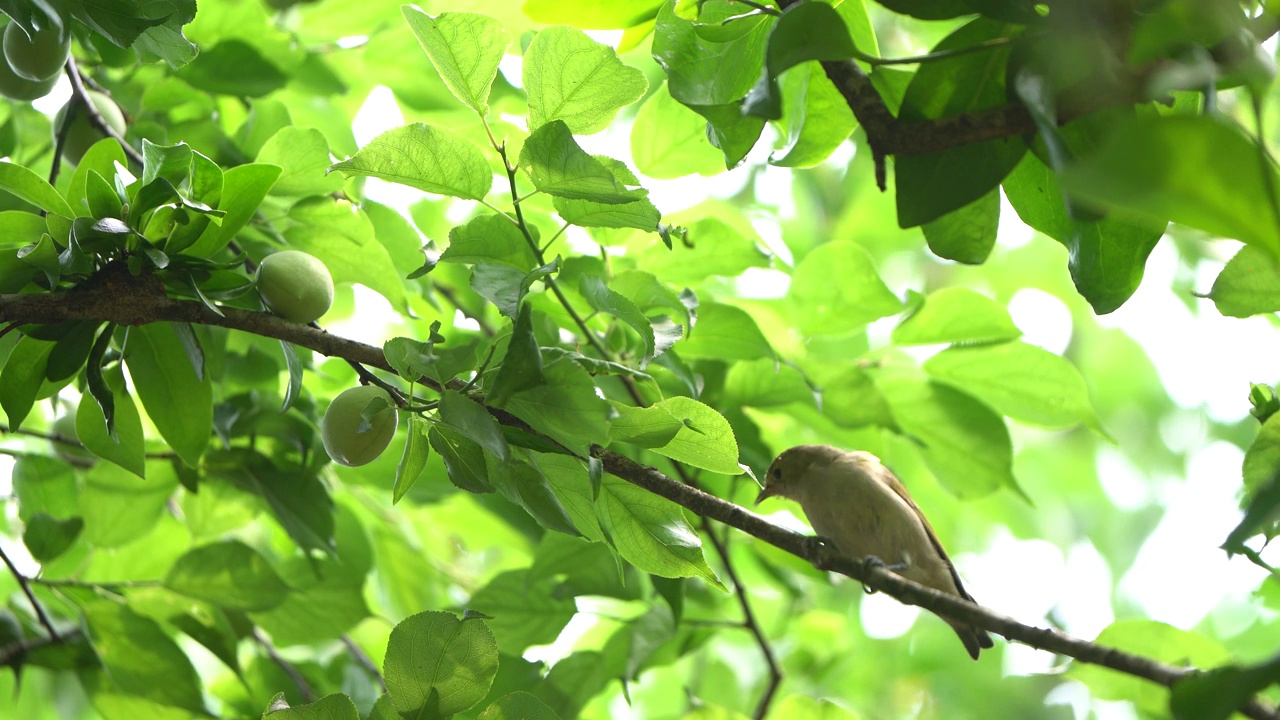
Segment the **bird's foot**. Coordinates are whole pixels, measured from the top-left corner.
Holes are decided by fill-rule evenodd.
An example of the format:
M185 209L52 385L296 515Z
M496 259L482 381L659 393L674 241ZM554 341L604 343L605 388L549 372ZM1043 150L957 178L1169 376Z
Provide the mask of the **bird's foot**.
M828 538L821 536L812 536L804 538L804 554L818 570L828 570L830 565L830 559L839 553L833 542Z
M909 567L908 562L902 562L891 565L887 564L877 556L873 555L869 555L864 557L862 561L864 569L875 567L883 568L892 572L901 573ZM869 595L877 592L877 590L869 587L864 584L863 587L865 593Z

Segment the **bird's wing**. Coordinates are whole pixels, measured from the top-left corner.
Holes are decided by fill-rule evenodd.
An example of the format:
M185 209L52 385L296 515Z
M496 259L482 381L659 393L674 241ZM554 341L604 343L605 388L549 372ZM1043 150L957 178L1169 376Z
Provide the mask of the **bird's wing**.
M921 523L931 544L945 563L960 595L971 602L976 602L965 589L959 575L931 525L926 517L912 498L905 487L892 471L882 465L883 472L877 474L881 480L909 506Z

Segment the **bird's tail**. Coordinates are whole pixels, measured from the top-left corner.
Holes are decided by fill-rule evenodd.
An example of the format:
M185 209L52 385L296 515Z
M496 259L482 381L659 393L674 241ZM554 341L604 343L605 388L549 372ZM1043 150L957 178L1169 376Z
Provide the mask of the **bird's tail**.
M984 630L973 626L952 624L953 628L964 645L968 653L974 660L978 660L981 649L988 649L993 647L993 641L990 635Z

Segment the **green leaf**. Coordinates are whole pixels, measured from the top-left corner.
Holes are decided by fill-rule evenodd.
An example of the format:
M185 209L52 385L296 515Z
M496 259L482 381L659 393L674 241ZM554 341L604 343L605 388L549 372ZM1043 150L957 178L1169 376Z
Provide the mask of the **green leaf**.
M630 136L631 155L637 169L649 178L670 179L693 174L710 176L726 170L723 155L707 142L707 122L702 116L672 98L667 86L664 82L645 101L637 112Z
M622 557L640 570L664 577L700 577L719 588L720 582L703 557L701 541L696 531L689 525L680 506L611 475L606 475L602 480L598 506L598 511L603 528Z
M1069 253L1069 269L1076 288L1099 314L1108 313L1120 307L1133 293L1141 282L1147 258L1164 233L1167 221L1138 220L1133 222L1110 215L1099 220L1084 220L1073 218L1065 205L1063 192L1055 173L1032 154L1027 154L1004 182L1004 192L1011 205L1025 223L1062 243Z
M966 206L993 191L1022 158L1028 146L1020 136L968 144L941 151L895 157L896 193L899 225L904 228L925 224ZM899 113L899 119L905 121L935 119L1003 105L1007 102L1004 78L1010 47L1006 44L921 65L907 89ZM986 41L1008 36L1021 28L978 18L958 29L932 49L941 52L977 46Z
M798 320L802 332L810 335L839 334L857 329L877 319L902 312L903 302L889 290L876 271L869 254L862 246L847 242L829 242L815 248L804 257L793 273L788 295L799 314Z
M928 466L946 488L958 497L966 499L983 497L1003 487L1019 489L1012 473L1012 446L1008 431L1001 417L973 397L942 384L905 377L882 378L878 383L889 403L893 415L906 435L919 441L921 454Z
M622 295L607 287L600 276L584 274L579 281L579 291L594 310L610 314L630 327L640 336L644 349L644 354L639 363L642 369L655 354L655 339L653 327L650 322L635 304Z
M522 8L525 15L538 22L548 24L568 24L585 29L625 29L634 27L652 19L663 4L663 0L634 0L624 3L619 3L612 0L526 0Z
M401 459L397 466L392 499L394 504L398 503L417 481L425 468L429 459L430 449L429 432L432 426L430 422L416 413L410 413L408 419L405 446Z
M132 398L124 388L123 373L117 364L104 372L105 389L113 408L114 439L110 433L99 402L80 402L76 417L76 433L86 448L95 454L141 477L145 475L145 450L141 418Z
M611 47L593 41L581 30L565 26L553 26L540 31L530 44L524 55L523 68L523 85L528 95L530 129L535 131L556 120L562 120L574 134L590 134L603 130L613 119L619 109L640 99L647 89L647 81L640 71L622 63Z
M568 127L563 121L555 120L536 129L526 141L521 151L519 165L529 176L535 187L540 191L557 197L584 200L606 204L620 204L642 199L648 192L641 189L628 189L612 170L599 159L587 154L577 143Z
M196 242L182 252L195 257L211 257L218 251L224 248L254 216L273 185L282 173L282 169L277 166L250 163L229 168L224 172L222 193L216 208L226 212L221 225L209 224Z
M609 403L617 414L610 422L611 438L614 442L625 442L639 447L652 449L664 446L673 440L679 431L685 427L683 421L664 407L659 406L639 407L628 405L614 401Z
M822 389L822 412L840 427L857 428L869 425L875 425L896 431L900 430L894 418L887 399L866 370L854 365L826 382Z
M1280 682L1280 659L1273 659L1267 662L1248 667L1229 665L1190 675L1176 682L1171 690L1169 706L1175 720L1226 720L1256 694L1273 684Z
M163 463L153 463L145 478L110 463L99 463L86 473L79 497L80 513L84 520L84 538L91 545L101 548L120 548L146 535L160 518L179 482L171 467Z
M1232 659L1226 649L1217 641L1194 632L1173 627L1164 623L1139 619L1115 621L1099 634L1095 642L1167 663L1178 663L1195 667L1210 667L1227 663ZM1103 700L1122 700L1134 703L1141 712L1154 716L1163 716L1169 711L1170 693L1163 686L1149 684L1141 679L1098 666L1074 663L1067 671L1066 675L1085 684L1093 696Z
M781 364L769 358L762 358L756 360L732 363L725 380L725 394L733 403L757 407L776 407L798 402L813 405L817 394L800 371L793 366Z
M529 242L517 226L507 216L496 214L485 214L476 216L463 225L452 228L449 233L449 245L439 258L439 262L478 263L496 263L511 266L526 272L537 266L537 262Z
M343 177L326 173L331 163L329 145L323 133L316 129L287 126L282 128L268 139L258 153L255 162L262 164L275 165L282 167L282 173L270 190L270 194L285 197L298 197L333 193L342 189Z
M1213 115L1137 116L1115 128L1093 152L1082 158L1062 175L1063 186L1074 195L1107 208L1130 222L1161 224L1169 220L1257 246L1280 258L1280 228L1271 212L1280 201L1280 174L1254 143L1237 126Z
M775 120L782 118L782 99L777 80L784 72L806 61L841 60L853 57L856 50L842 17L831 5L817 2L793 4L784 11L769 33L766 55L765 71L747 96L743 109L744 114Z
M592 444L608 444L608 405L597 393L590 376L573 359L563 358L546 365L543 369L545 384L514 393L505 406L509 411L532 426L581 456L587 456Z
M16 431L30 412L42 383L45 379L50 354L55 346L55 342L47 342L24 336L20 338L10 353L0 373L0 404L7 416L10 429Z
M272 514L289 536L303 551L320 550L331 555L334 551L334 528L333 503L324 485L314 476L301 469L278 467L264 455L246 448L233 448L229 450L212 450L206 454L203 467L211 475L225 479L237 487L265 499Z
M636 199L621 203L554 197L553 204L557 212L565 222L582 227L623 228L633 228L649 232L657 232L661 214L651 201L644 197L645 189L629 191L637 195ZM597 157L596 159L612 172L616 181L623 186L639 186L639 181L631 170L623 162L607 157Z
M433 18L415 6L403 5L401 10L412 31L450 91L468 107L484 116L488 111L488 98L500 63L510 42L509 34L499 21L486 15L471 13L445 12Z
M467 603L468 609L487 614L486 624L496 638L497 646L505 655L520 655L528 646L552 644L577 611L573 597L556 592L557 584L551 576L538 576L526 569L500 573L474 594Z
M1207 296L1212 299L1222 315L1232 317L1247 317L1253 315L1280 311L1280 262L1264 250L1254 245L1245 245L1236 253L1219 274Z
M505 315L513 320L517 318L520 311L522 300L534 283L555 273L560 268L560 257L527 273L509 266L486 263L478 263L472 268L471 287L480 295L491 302Z
M78 492L76 476L70 466L62 460L35 454L28 454L15 458L12 474L13 494L17 501L18 518L29 525L35 516L42 513L60 520L67 520L78 515Z
M1052 428L1065 428L1081 423L1105 436L1089 396L1088 388L1078 370L1066 359L1035 346L1015 341L998 344L952 348L942 351L925 362L923 367L932 376L980 399L1007 416L1026 422Z
M989 342L1011 340L1020 337L1022 333L1014 324L1006 308L997 302L975 291L960 287L946 287L929 294L921 307L896 327L891 336L895 345L924 345L948 343Z
M1000 211L1000 192L994 189L988 193L967 205L922 225L922 231L931 250L937 256L965 264L978 265L986 261L996 242Z
M123 604L111 600L95 599L82 606L87 635L113 689L121 693L199 713L205 713L200 681L187 656L157 623L133 612Z
M764 119L742 114L742 100L719 105L693 105L689 107L707 120L706 131L707 139L711 145L721 150L724 164L727 169L737 167L754 147L760 136L766 123Z
M292 249L304 251L320 259L330 272L335 283L359 283L381 294L397 309L404 309L408 303L403 284L387 250L376 240L372 223L364 212L346 201L327 196L317 196L301 200L289 209L289 219L297 223L283 233ZM352 257L360 257L360 262L351 262Z
M353 701L347 695L340 693L333 693L313 702L274 711L269 709L276 706L276 700L283 701L284 693L278 693L263 715L264 720L360 720L360 713Z
M68 218L75 218L76 214L59 193L44 179L28 168L7 160L0 163L0 190L5 191L49 213L53 213Z
M288 372L285 394L280 412L285 412L291 407L298 397L302 389L303 367L300 359L292 344L284 340L279 341Z
M499 492L507 499L523 508L543 527L575 537L581 535L566 509L561 503L538 468L522 462L505 463L487 462L489 477Z
M574 527L592 542L603 542L604 538L595 508L595 496L588 468L588 463L579 458L561 453L540 453L535 456L535 463L573 522ZM545 543L553 535L549 534L543 538ZM567 539L567 535L554 535L554 537Z
M529 305L525 303L521 308L513 326L513 330L502 365L498 369L492 385L488 390L487 402L495 407L503 408L514 393L534 388L544 383L542 355L532 328L532 311Z
M474 200L484 199L493 185L492 171L480 149L464 137L448 129L421 123L415 123L387 131L375 138L348 160L334 164L329 170L342 172L346 176L370 176L434 193Z
M774 351L749 313L735 306L707 303L698 307L698 319L688 338L677 343L676 347L683 357L711 357L732 360L750 360L763 357L774 358Z
M263 97L285 86L289 77L253 45L238 39L225 39L211 47L202 49L194 61L186 65L177 75L193 87L210 93L253 98Z
M763 68L767 37L772 25L765 16L730 21L734 35L723 40L705 37L699 26L713 26L718 18L700 17L698 24L678 14L674 3L666 3L659 12L655 26L652 50L654 57L667 71L670 95L678 101L697 110L697 106L723 106L740 100L748 92L759 77ZM742 7L725 7L725 17L742 14Z
M638 258L640 268L662 278L664 282L674 285L695 283L711 276L737 277L750 267L769 267L770 257L761 251L762 241L749 222L739 211L728 205L712 201L672 216L668 221L687 225L687 236L670 248L650 242L647 248Z
M59 557L70 548L83 530L84 522L82 518L77 517L61 520L43 512L36 512L25 521L26 526L22 534L23 543L36 561L46 565Z
M445 465L450 481L456 486L471 493L484 493L493 492L494 488L490 482L483 451L480 446L451 427L440 425L434 425L428 430L428 443L440 454Z
M451 427L477 444L491 455L504 463L511 459L507 442L497 421L481 404L455 391L446 389L441 395L439 410L441 422Z
M479 720L561 720L549 707L532 695L526 692L514 692L500 698L489 705L483 713L479 716Z
M169 323L153 323L131 329L125 361L142 404L161 435L188 465L196 467L212 436L212 388L209 378L200 381L188 357L186 349Z
M738 464L739 452L732 428L724 417L709 406L688 397L674 396L651 406L668 412L681 423L681 427L670 441L659 447L651 448L656 452L691 466L726 475L739 475L742 471Z
M786 73L781 78L784 99L783 120L786 131L785 143L770 154L769 164L782 167L811 167L820 163L831 155L855 130L857 122L846 100L817 63L807 63Z
M393 629L388 640L383 668L385 680L394 708L401 716L421 719L444 718L468 709L485 697L498 671L498 646L483 620L476 619L460 619L448 612L423 612L406 618Z
M289 588L263 556L253 549L238 541L233 540L201 546L190 550L177 560L165 575L164 586L175 592L235 611L264 611L279 605L289 592Z

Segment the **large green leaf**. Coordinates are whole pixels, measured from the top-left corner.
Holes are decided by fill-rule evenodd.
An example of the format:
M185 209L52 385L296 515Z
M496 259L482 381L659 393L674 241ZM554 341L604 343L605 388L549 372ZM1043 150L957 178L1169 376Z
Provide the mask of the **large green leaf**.
M468 603L468 608L490 616L485 623L496 639L498 648L505 654L518 655L530 646L552 644L577 611L573 597L556 592L557 582L551 576L538 576L526 569L501 573L473 594Z
M1280 209L1280 174L1274 164L1240 128L1216 115L1185 115L1157 116L1143 115L1119 124L1095 150L1067 169L1062 178L1063 186L1072 193L1136 223L1161 225L1168 220L1255 245L1280 258Z
M23 336L11 351L0 373L0 406L5 410L11 430L17 430L30 412L45 377L50 354L56 343Z
M662 445L651 448L656 452L691 466L726 475L736 475L742 472L738 464L738 447L732 428L722 415L710 407L691 398L676 396L652 405L649 412L664 411L680 423L680 427L672 438Z
M256 163L280 166L283 172L271 188L270 195L293 197L334 193L342 189L343 177L326 173L331 163L329 144L323 134L314 128L301 128L289 126L281 129L267 140L257 155Z
M212 436L212 387L209 377L199 378L189 358L184 344L170 323L155 323L130 330L126 361L138 395L148 415L161 435L188 465L196 467Z
M333 537L334 531L333 504L325 487L315 476L297 468L281 468L261 453L245 448L234 448L229 450L213 450L206 455L203 467L211 474L225 479L240 488L265 499L275 518L299 547L305 550L319 550L331 554L334 550Z
M698 321L687 338L677 343L676 347L683 357L711 357L732 360L748 360L774 356L774 351L750 314L738 307L712 303L708 303L698 307Z
M1027 154L1004 182L1004 192L1012 206L1025 223L1063 244L1069 252L1069 269L1076 288L1098 313L1108 313L1120 307L1136 290L1142 279L1147 258L1163 234L1167 221L1116 217L1114 213L1100 219L1080 219L1072 216L1065 203L1063 191L1054 172L1032 154Z
M483 713L479 716L479 720L560 720L558 716L545 704L534 696L526 692L514 692L500 698L489 705Z
M0 162L0 191L5 191L47 212L57 214L67 218L74 218L76 214L59 193L44 179L28 168L8 160Z
M98 402L87 399L79 404L76 416L76 434L85 447L95 454L142 477L146 474L144 440L141 418L132 398L125 389L121 368L116 364L103 373L114 408L114 439L109 432L105 416Z
M563 121L555 120L540 127L529 136L522 149L519 164L529 175L534 185L538 190L560 198L576 199L606 204L630 203L644 197L647 191L628 189L618 177L602 160L589 155L578 145L569 128Z
M856 243L830 242L819 246L808 253L795 269L788 294L797 311L799 325L803 332L813 335L845 333L859 328L876 319L901 312L904 304L888 288L878 274L867 251Z
M1266 251L1254 245L1246 245L1236 253L1219 274L1207 296L1212 299L1221 314L1232 317L1247 317L1253 315L1280 311L1280 261Z
M555 120L562 120L573 133L590 134L604 129L612 120L619 109L640 99L647 89L647 81L640 71L622 63L611 47L597 43L580 30L565 26L553 26L540 31L530 44L524 55L523 70L523 84L528 96L530 129L536 130Z
M459 619L449 612L424 612L406 618L393 629L388 640L383 672L393 707L402 716L420 720L445 719L474 705L485 697L498 671L498 646L484 621L477 619Z
M137 696L155 702L201 713L205 711L199 678L187 656L157 623L133 612L120 602L97 598L82 607L89 639L112 688L124 694Z
M1065 428L1080 423L1102 433L1097 414L1089 398L1088 388L1078 370L1066 359L1035 346L1013 340L1013 342L967 347L954 347L937 354L924 363L924 369L931 375L981 399L1005 415L1026 422L1053 428Z
M962 145L942 151L900 156L895 159L896 194L899 226L906 228L927 223L968 205L991 192L1018 163L1027 150L1026 142L1019 136ZM1007 44L958 55L922 65L907 88L898 118L905 121L934 119L1006 104L1005 68L1010 50ZM944 52L977 46L984 42L1007 36L1016 31L1016 27L979 18L961 27L933 48L933 52Z
M766 51L765 71L748 96L743 109L744 113L774 120L782 118L782 100L778 81L783 72L808 61L851 59L857 50L840 14L830 5L818 2L796 3L786 9L770 31Z
M465 224L455 227L449 231L449 245L439 258L439 262L455 262L473 264L483 262L506 264L527 272L537 265L535 256L529 242L516 224L507 216L495 214L482 214L473 218Z
M652 48L654 56L667 70L670 95L686 106L721 106L740 100L759 78L764 64L765 49L770 23L762 16L727 21L731 35L722 39L705 37L693 21L677 14L675 4L668 2L659 10ZM741 9L733 8L724 12L722 19L741 14ZM711 25L717 18L702 17L701 22Z
M545 384L514 393L505 407L515 415L581 456L586 456L592 444L607 444L609 407L605 400L598 396L591 376L570 358L562 358L546 365L543 369Z
M649 177L661 179L676 178L691 174L714 175L726 168L722 154L706 141L706 119L675 100L664 83L647 98L637 113L630 135L631 155L637 169Z
M1003 419L988 407L971 396L936 382L905 377L879 379L878 384L886 397L894 417L906 435L919 441L921 454L929 467L945 487L960 498L980 498L1002 488L1018 489L1012 473L1012 443Z
M360 713L351 698L342 693L333 693L313 702L265 712L263 716L264 720L360 720ZM280 692L268 707L275 707L275 700L283 700L284 694Z
M973 290L960 287L946 287L931 293L925 298L923 305L894 329L891 340L898 345L923 345L949 343L989 342L1011 340L1020 336L1021 332L1014 324L1007 309L995 301Z
M333 165L330 171L339 171L348 176L371 176L430 192L473 200L483 199L493 185L493 177L489 165L478 146L451 130L422 123L415 123L393 129L378 136L349 159Z
M700 537L686 520L680 506L620 479L607 474L602 480L598 504L601 523L611 542L622 557L640 570L664 577L700 577L715 585L719 585L719 581L704 559Z
M264 557L245 544L234 540L201 546L188 551L170 569L164 581L165 587L178 593L236 611L261 611L270 609L281 603L290 590Z
M959 208L921 226L930 250L940 257L962 263L976 265L985 262L996 243L1000 214L1000 192L994 188L992 191L963 207Z
M93 546L108 548L121 547L146 535L160 518L178 484L177 477L165 463L152 463L144 478L111 463L98 463L86 475L79 495L80 513L85 522L84 538Z
M411 29L443 80L455 96L468 107L483 115L488 112L488 98L501 61L510 42L506 29L494 18L482 14L446 12L433 18L415 6L403 5L401 10Z
M217 209L227 213L223 218L221 225L209 224L196 242L182 252L197 257L209 257L226 246L258 211L259 206L283 171L280 166L249 163L226 169L223 178L223 186Z

